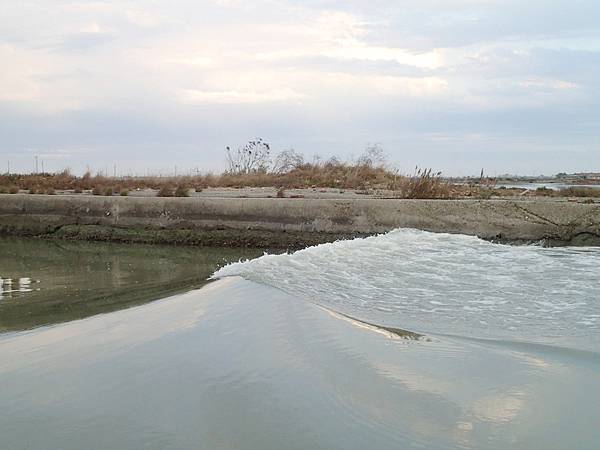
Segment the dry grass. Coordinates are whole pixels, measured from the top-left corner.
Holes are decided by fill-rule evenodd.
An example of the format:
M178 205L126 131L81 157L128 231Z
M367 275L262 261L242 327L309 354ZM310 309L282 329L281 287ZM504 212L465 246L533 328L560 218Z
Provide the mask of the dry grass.
M600 198L600 189L582 188L577 187L560 190L540 189L531 192L514 188L498 188L492 183L465 185L454 184L443 178L441 172L416 168L412 174L401 174L386 167L383 163L377 164L370 159L363 157L354 162L344 162L335 158L325 161L305 162L298 154L293 154L271 171L257 171L250 173L230 173L172 177L126 177L117 179L88 173L78 178L66 170L56 174L0 175L0 193L16 193L22 190L32 193L46 193L60 191L79 193L90 192L94 195L129 195L132 190L153 189L158 197L187 197L191 191L200 192L207 187L277 187L277 197L285 196L285 190L303 188L335 188L341 191L350 189L367 194L377 191L391 191L390 195L396 198L419 199L486 198L528 195Z

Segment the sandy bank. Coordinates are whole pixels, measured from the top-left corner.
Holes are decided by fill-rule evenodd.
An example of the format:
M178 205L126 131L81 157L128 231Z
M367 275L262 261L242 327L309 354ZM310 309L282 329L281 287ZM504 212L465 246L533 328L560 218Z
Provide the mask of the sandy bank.
M384 232L400 227L410 227L428 231L469 234L490 240L521 243L544 240L551 245L600 245L600 203L588 204L555 200L414 200L355 198L349 199L279 198L165 198L141 197L102 197L75 195L48 196L42 195L0 195L0 233L6 234L135 242L179 243L184 244L298 248L338 239Z

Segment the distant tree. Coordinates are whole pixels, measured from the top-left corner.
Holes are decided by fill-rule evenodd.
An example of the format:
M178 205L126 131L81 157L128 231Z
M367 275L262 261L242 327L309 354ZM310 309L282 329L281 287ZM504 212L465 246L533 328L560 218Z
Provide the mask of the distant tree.
M236 150L232 150L229 146L226 149L226 156L228 167L228 172L234 174L267 173L271 164L270 145L261 138L257 138L248 142L244 147L240 147Z

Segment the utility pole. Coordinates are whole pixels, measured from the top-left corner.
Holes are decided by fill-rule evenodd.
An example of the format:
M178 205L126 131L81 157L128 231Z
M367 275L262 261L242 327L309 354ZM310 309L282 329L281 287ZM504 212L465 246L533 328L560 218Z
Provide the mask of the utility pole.
M7 164L7 174L10 175L10 159Z
M117 166L115 162L113 169L113 178L115 178L116 180L117 174Z
M45 173L44 166L44 162L42 159L41 163L42 173Z

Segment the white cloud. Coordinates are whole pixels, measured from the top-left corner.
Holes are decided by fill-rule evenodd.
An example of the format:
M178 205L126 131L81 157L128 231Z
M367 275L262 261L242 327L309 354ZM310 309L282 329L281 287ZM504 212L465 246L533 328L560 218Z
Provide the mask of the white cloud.
M550 79L539 77L530 77L519 82L519 85L526 88L539 88L549 90L568 90L577 89L578 85L574 83L568 81L556 79Z
M186 148L195 146L197 123L210 119L210 130L223 126L243 136L256 131L277 135L291 147L301 140L344 149L387 138L391 142L424 142L433 153L442 151L431 135L447 135L447 127L459 129L452 143L478 149L478 141L467 136L487 136L491 127L516 145L525 140L540 141L553 132L569 139L576 135L581 149L595 149L595 127L600 102L598 72L600 68L600 33L590 26L600 9L588 0L580 4L586 13L574 11L565 0L543 8L543 2L453 0L348 2L261 0L250 3L237 0L181 0L148 2L108 0L104 1L59 1L51 9L46 2L4 2L0 7L0 61L0 138L17 148L29 148L40 127L35 125L41 113L49 121L47 135L37 137L51 148L120 146L124 140L132 149L149 128L158 134L151 139L153 150L176 136ZM200 117L203 105L220 112ZM79 125L64 119L68 114L79 114ZM399 159L406 157L397 149Z
M245 104L264 103L294 101L301 100L304 96L289 89L276 90L265 92L253 92L249 91L245 92L237 91L205 91L188 89L180 91L180 97L183 102L190 103L213 103L236 104Z

